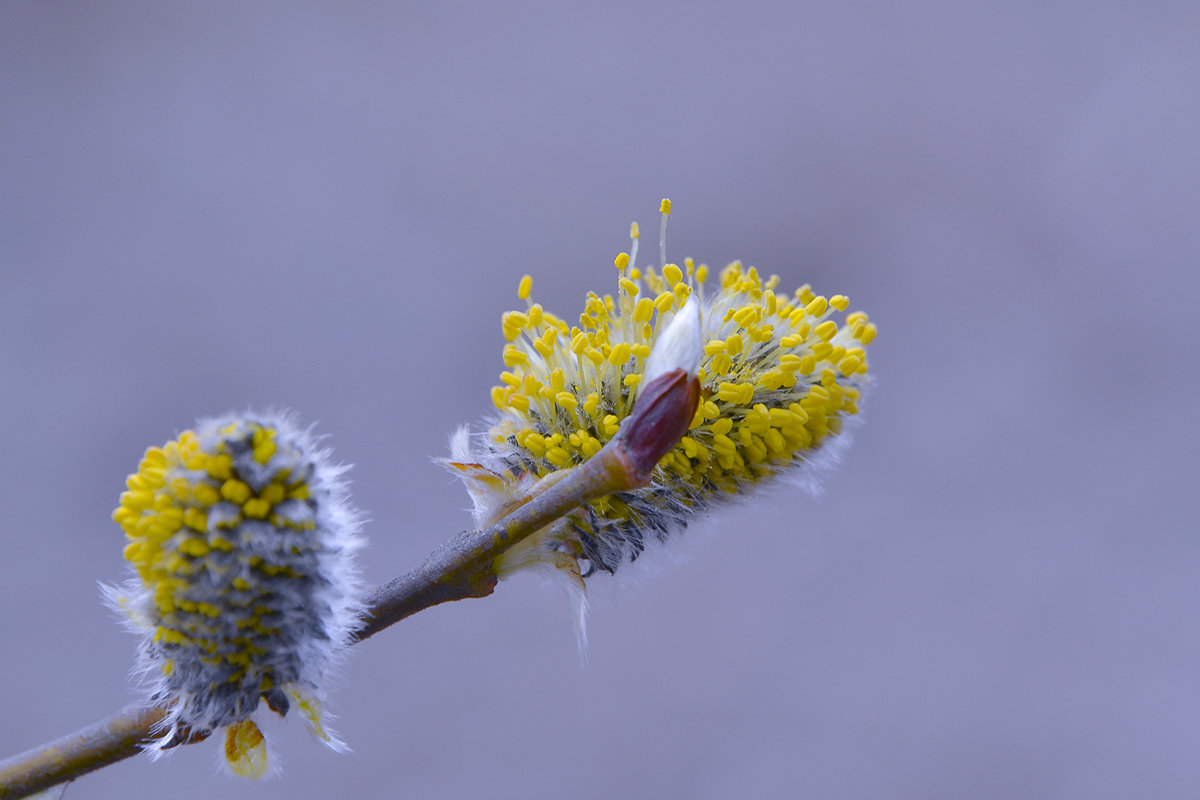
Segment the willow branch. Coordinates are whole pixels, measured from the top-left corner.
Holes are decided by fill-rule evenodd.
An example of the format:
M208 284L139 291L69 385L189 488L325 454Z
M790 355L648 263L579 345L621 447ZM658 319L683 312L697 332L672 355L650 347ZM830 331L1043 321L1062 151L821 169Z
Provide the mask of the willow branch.
M659 376L642 389L633 411L616 436L588 461L566 471L555 484L535 495L487 528L460 533L433 552L419 568L369 592L362 624L354 633L354 642L362 641L414 613L444 602L490 596L498 581L495 561L510 548L585 503L608 494L644 487L658 461L678 443L697 408L699 385L695 378L680 369ZM134 704L73 733L0 762L0 800L24 797L136 755L151 738L162 732L157 727L166 716L167 708ZM193 743L207 737L207 732L181 731L172 745Z

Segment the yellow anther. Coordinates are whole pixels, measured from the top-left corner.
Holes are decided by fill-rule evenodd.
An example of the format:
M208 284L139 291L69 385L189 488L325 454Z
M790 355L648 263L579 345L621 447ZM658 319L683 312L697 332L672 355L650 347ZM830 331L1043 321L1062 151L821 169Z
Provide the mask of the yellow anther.
M733 314L733 320L743 327L757 323L760 319L760 311L758 307L752 306L747 306L740 309Z
M527 299L530 295L532 284L532 276L527 274L521 278L518 287L518 297L521 299Z
M662 271L663 277L669 284L673 285L683 280L683 272L676 264L671 263L664 266Z
M627 278L622 278L619 282L620 287L631 297L636 297L640 290L637 284L633 281Z
M138 473L129 476L127 482L131 489L141 489L156 490L163 487L165 483L165 470L160 468L148 467L142 467Z
M544 457L557 467L564 468L572 465L572 459L569 452L564 448L560 446L549 448Z
M203 532L207 530L207 514L203 511L194 507L184 510L182 521L185 526L198 532Z
M869 345L875 337L877 333L877 329L875 323L868 323L864 328L862 334L858 339L865 345Z
M199 558L207 555L210 549L206 542L198 538L188 538L179 543L178 550L186 555Z
M188 470L201 471L207 470L207 463L209 459L208 455L201 451L191 451L183 460L184 465Z
M223 483L220 490L221 496L225 499L238 505L241 505L253 495L252 491L246 483L237 479L231 478Z
M602 421L603 425L603 432L610 437L615 435L619 429L619 418L614 415L610 414L605 416Z
M527 313L528 321L527 328L535 328L542 325L544 321L544 311L541 305L537 304L533 304L529 309Z
M572 393L565 391L559 391L555 396L555 402L560 406L570 411L574 411L578 404L578 398Z
M768 411L769 421L772 427L780 428L792 425L794 421L788 410L783 408L770 408Z
M256 519L264 519L269 515L271 508L271 504L266 500L262 498L251 498L244 503L243 508L243 512L246 517Z
M542 384L532 375L528 374L524 376L522 387L524 394L532 396L536 394Z
M715 355L710 363L710 366L713 374L724 374L729 372L732 367L732 358L726 353L722 352Z
M805 311L809 316L818 317L822 315L827 311L828 303L825 297L821 296L817 296L805 305Z
M547 448L542 438L538 435L532 435L521 441L521 445L535 457L540 458L544 456Z
M183 525L184 517L184 510L179 508L171 508L161 511L158 515L157 522L166 529L172 532L179 529Z
M857 372L862 364L861 360L855 356L847 356L839 362L839 369L844 376L849 376Z
M191 490L191 494L195 501L201 505L206 506L210 506L220 501L220 496L218 488L207 483L201 483L194 486Z
M835 295L829 298L829 305L840 311L845 311L848 306L849 302L847 297L843 295Z
M255 461L261 464L266 464L274 456L277 451L277 446L274 441L266 440L254 447L253 453L253 457Z
M640 230L637 222L632 222L630 229L630 239L636 240L640 238Z
M792 402L788 407L789 413L795 418L798 423L803 424L809 421L809 416L806 410L798 403Z
M504 348L503 355L503 359L506 366L510 368L520 365L528 363L528 356L522 349L509 345Z
M714 356L725 351L726 349L726 343L721 340L714 340L704 344L704 351L707 356Z
M207 469L209 476L215 479L222 481L232 476L232 460L230 456L222 453L214 455L209 458Z
M721 400L732 403L740 402L742 395L742 391L740 385L727 382L719 383L717 395Z
M671 292L664 291L657 296L653 302L655 308L661 313L665 312L672 309L675 301L675 295Z
M625 376L622 382L624 386L631 388L638 385L642 376L639 374L632 373Z
M726 435L722 434L714 434L712 445L715 452L722 454L732 454L736 452L736 443Z
M628 266L630 261L630 257L628 253L622 252L618 254L614 260L614 266L620 271L624 271Z
M602 444L594 437L590 436L579 446L585 458L590 458L602 449Z
M638 300L633 313L633 321L638 322L645 323L649 321L653 315L654 307L654 302L648 298L643 298Z
M836 334L838 327L836 323L832 320L828 320L818 325L814 331L815 335L826 342Z
M137 491L128 491L121 494L119 498L120 505L134 510L148 509L152 507L155 501L155 496L153 492L144 490Z
M165 453L161 448L155 447L146 449L141 466L139 467L143 468L150 466L161 468L166 466L167 460Z
M522 331L527 321L527 317L519 312L506 312L502 317L502 331L506 341L513 341Z
M620 343L614 347L608 359L611 364L619 366L628 361L631 355L631 346L627 343Z
M136 541L129 544L124 548L123 553L124 558L131 562L137 562L143 558L143 551L146 545L142 542Z
M772 390L780 388L783 384L786 373L778 369L773 369L765 372L758 378L758 383L768 390Z
M792 353L787 353L780 356L779 362L780 368L786 371L795 371L800 368L802 358Z
M660 204L660 213L668 215L671 213L671 203L670 199L663 198Z
M744 340L740 334L734 333L729 336L725 341L726 348L728 353L735 356L741 353L744 348Z

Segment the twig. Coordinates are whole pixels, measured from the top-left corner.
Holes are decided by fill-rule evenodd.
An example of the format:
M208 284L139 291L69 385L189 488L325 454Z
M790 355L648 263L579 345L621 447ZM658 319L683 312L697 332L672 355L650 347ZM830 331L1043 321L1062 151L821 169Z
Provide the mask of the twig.
M677 444L697 408L699 385L695 378L682 370L671 370L643 387L632 413L615 436L596 455L486 529L462 532L433 552L421 567L369 592L362 626L353 634L358 642L421 610L447 601L490 596L498 580L493 562L514 545L583 504L608 494L643 487L659 459ZM24 797L138 754L168 712L161 706L130 705L101 721L59 739L0 762L0 800ZM206 732L185 733L175 744L192 743L208 736Z

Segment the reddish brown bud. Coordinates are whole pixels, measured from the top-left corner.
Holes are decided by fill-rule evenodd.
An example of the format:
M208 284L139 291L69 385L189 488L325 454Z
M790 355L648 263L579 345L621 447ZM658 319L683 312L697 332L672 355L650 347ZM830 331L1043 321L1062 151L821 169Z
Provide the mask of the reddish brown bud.
M700 387L698 379L683 369L675 369L662 374L641 389L631 415L622 427L618 436L636 474L638 485L647 485L652 472L660 460L675 447L688 429L699 403Z

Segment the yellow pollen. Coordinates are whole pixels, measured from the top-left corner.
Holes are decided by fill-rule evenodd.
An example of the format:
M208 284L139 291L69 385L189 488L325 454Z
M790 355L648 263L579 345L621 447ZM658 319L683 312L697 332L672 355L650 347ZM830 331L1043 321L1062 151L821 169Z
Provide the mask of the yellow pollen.
M235 479L231 479L224 482L221 487L220 493L223 498L238 505L242 505L252 494L252 491L248 485L242 481Z
M818 295L806 284L791 293L779 293L780 278L735 262L718 271L720 284L714 294L704 286L709 268L686 258L679 264L666 262L664 241L669 200L663 199L659 265L638 269L634 262L640 231L636 223L629 228L634 247L614 259L617 286L611 294L589 292L575 328L531 302L529 276L524 276L517 292L529 310L502 315L504 370L492 396L501 418L488 437L504 458L509 447L520 451L520 457L507 462L540 476L585 462L615 435L636 398L644 364L666 326L693 293L702 301L703 354L697 370L702 398L679 445L660 460L656 473L662 487L681 480L701 494L709 490L735 493L792 462L805 461L805 453L840 431L843 420L855 414L868 371L866 348L877 332L864 313L845 314L850 303L844 294ZM609 526L634 513L626 499L607 499L590 504ZM241 514L250 519L281 502L265 490L241 504ZM130 494L152 488L157 480L171 480L143 470L129 486ZM128 531L138 529L141 510L134 504L119 520ZM208 468L223 482L222 465L211 461Z

